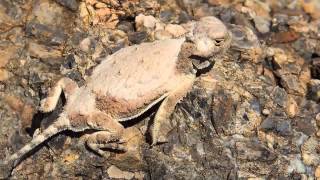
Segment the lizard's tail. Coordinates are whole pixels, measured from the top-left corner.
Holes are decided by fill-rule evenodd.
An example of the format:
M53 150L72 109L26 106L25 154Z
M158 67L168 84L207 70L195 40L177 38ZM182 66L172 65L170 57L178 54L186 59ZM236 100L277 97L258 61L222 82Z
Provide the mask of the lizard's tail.
M41 144L49 138L54 135L58 133L67 129L69 129L68 128L70 124L69 119L63 116L60 116L56 121L41 133L33 138L32 140L18 151L12 155L6 160L2 162L0 162L0 179L4 178L8 178L6 177L2 177L2 174L10 176L11 172L21 161L27 153L28 153L36 147ZM6 172L1 172L4 171Z

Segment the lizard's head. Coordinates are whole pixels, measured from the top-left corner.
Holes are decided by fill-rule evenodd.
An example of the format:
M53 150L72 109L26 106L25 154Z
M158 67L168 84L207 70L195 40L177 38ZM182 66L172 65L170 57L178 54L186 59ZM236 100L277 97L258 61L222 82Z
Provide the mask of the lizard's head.
M193 51L192 55L209 60L209 63L212 63L213 57L224 52L224 51L230 47L231 41L231 33L227 29L225 25L217 18L212 16L202 17L199 21L192 22L187 24L189 31L187 35L187 40L193 43Z

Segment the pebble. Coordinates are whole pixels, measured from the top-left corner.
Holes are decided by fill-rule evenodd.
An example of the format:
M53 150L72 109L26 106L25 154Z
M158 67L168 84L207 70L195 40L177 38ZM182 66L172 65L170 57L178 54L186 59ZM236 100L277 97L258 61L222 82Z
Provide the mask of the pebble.
M28 51L30 54L30 56L43 59L47 59L49 58L53 59L60 58L62 55L61 51L57 50L53 48L49 48L48 46L43 46L45 45L38 44L34 42L29 42L28 47Z
M312 136L307 140L305 142L301 147L302 156L303 162L307 165L318 166L320 163L320 156L318 155L319 151L319 145L320 147L319 139L315 137Z
M320 178L320 166L317 166L316 170L315 171L315 176L316 178Z
M56 2L57 2L63 6L73 11L77 11L79 5L77 0L56 0Z
M258 16L257 16L253 18L255 19L254 20L255 26L260 33L264 34L269 32L270 30L270 21L262 17Z
M161 11L159 15L160 20L165 23L169 23L172 19L174 15L174 13L170 10L163 10L165 11Z
M155 28L156 24L158 21L155 17L148 15L150 16L146 16L142 14L139 14L139 15L135 17L135 21L136 29L139 31L144 29L145 28L151 30L153 30Z
M139 44L146 40L147 38L147 32L143 31L141 32L134 32L128 33L128 40L134 44Z
M308 91L309 97L310 99L316 101L317 103L320 99L320 80L318 79L311 79L309 85L309 93Z
M313 19L317 19L320 18L320 1L318 0L300 0L300 1L305 12L309 13Z
M287 114L290 118L294 118L297 114L299 109L297 102L295 101L293 97L289 96L287 102L286 108L285 109Z
M261 123L260 128L266 132L271 131L275 132L282 136L286 136L292 134L292 129L290 121L283 119L280 117L274 116L266 118L266 119Z
M269 115L270 114L270 110L266 109L263 109L262 114L265 115Z
M80 42L79 47L82 51L87 52L89 52L91 49L91 39L87 37L87 38L84 39Z
M3 81L7 80L9 77L9 72L7 70L3 69L0 68L0 82Z
M111 166L107 169L107 172L110 178L121 179L129 179L127 180L133 179L133 178L135 174L130 172L120 170L119 168L113 165Z
M155 30L154 37L157 41L158 40L172 39L172 34L164 30L157 30L156 32Z
M180 37L186 34L187 32L188 31L181 26L182 25L172 24L167 24L169 25L165 26L165 31L169 32L172 36L176 38L179 37Z

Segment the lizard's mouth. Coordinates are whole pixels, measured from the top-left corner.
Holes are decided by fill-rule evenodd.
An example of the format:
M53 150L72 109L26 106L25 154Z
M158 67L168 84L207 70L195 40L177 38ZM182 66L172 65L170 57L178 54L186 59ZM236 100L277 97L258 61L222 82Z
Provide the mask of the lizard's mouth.
M213 67L214 63L213 58L208 58L200 56L194 55L192 55L189 57L192 61L193 66L196 71L196 76L200 76L200 75L208 72Z

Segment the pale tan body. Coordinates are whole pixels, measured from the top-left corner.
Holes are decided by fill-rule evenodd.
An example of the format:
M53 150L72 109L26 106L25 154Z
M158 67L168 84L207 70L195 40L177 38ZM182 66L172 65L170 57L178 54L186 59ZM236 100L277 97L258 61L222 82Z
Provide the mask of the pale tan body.
M196 77L190 57L193 55L204 57L209 59L214 55L224 52L229 46L231 40L228 32L225 26L217 19L213 17L205 17L198 22L194 22L185 27L190 28L186 38L165 40L148 43L127 47L106 58L102 63L95 68L92 75L84 86L80 87L73 81L67 78L62 79L50 90L47 98L42 100L40 110L44 112L49 112L55 109L61 93L64 92L67 100L64 110L56 121L41 133L35 136L31 142L26 145L16 153L11 156L3 163L9 167L14 167L23 157L27 153L50 137L66 129L77 132L89 129L97 130L98 131L87 136L86 144L93 150L102 155L106 154L101 148L109 148L121 150L126 150L120 137L124 128L119 122L132 119L137 117L156 104L162 102L155 116L152 132L152 143L155 144L160 141L164 140L166 135L170 129L168 125L169 118L176 105L186 94L191 87Z

